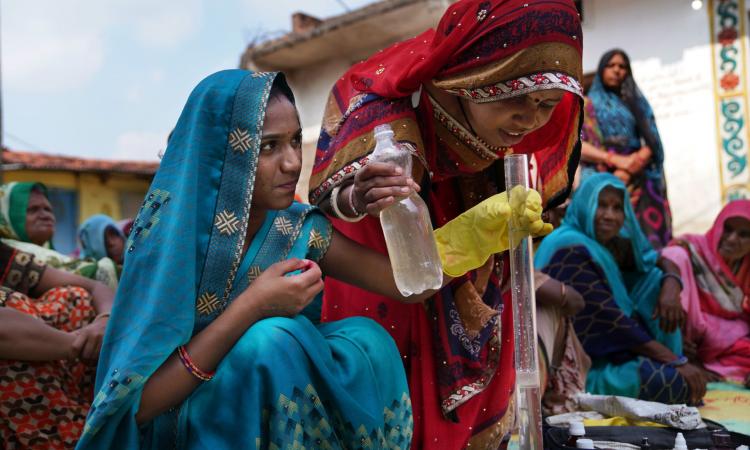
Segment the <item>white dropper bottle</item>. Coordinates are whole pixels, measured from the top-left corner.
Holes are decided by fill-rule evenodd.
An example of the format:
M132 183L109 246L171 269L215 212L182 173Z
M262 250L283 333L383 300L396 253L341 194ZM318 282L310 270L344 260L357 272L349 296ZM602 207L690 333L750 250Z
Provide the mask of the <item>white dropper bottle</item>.
M676 437L674 446L674 450L688 450L687 444L683 434L680 432L678 432Z

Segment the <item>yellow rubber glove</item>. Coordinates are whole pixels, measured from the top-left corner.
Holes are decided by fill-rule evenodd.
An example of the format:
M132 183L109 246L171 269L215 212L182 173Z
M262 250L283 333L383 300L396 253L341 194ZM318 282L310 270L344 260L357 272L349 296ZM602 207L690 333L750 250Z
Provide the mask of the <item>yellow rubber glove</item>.
M503 252L510 247L508 226L512 223L515 243L529 235L535 237L545 235L552 231L552 225L543 222L541 218L542 207L540 194L534 190L525 191L523 187L517 186L511 190L510 201L506 192L495 195L483 201L437 229L434 233L443 268L444 273L453 277L458 277L469 271L482 266L492 254Z

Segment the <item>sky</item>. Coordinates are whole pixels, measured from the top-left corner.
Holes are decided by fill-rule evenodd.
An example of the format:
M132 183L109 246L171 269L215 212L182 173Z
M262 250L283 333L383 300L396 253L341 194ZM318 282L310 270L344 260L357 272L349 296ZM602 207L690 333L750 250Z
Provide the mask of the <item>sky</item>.
M291 13L301 11L320 18L330 17L367 4L372 0L81 0L0 0L0 22L2 90L3 144L10 149L99 158L138 160L157 160L192 88L204 77L218 70L236 68L248 42L278 36L291 29Z

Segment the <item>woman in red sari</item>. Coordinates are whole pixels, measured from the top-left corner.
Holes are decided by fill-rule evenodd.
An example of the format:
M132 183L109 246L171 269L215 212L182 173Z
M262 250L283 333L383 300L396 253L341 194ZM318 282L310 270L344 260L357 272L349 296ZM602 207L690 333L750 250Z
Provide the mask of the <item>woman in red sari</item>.
M428 205L436 228L493 194L504 191L502 157L509 153L533 153L532 174L546 207L565 200L580 155L581 89L581 27L573 1L496 0L492 1L464 0L451 5L436 28L407 41L395 44L352 68L335 84L328 101L311 180L310 200L332 215L335 228L354 240L386 254L386 249L377 213L411 189L418 189ZM405 305L330 279L326 284L322 317L330 321L352 316L367 316L379 322L397 342L408 376L414 414L413 448L499 448L514 423L514 384L512 323L507 256L502 254L489 258L485 266L456 279L423 305ZM413 146L415 162L412 174L401 174L391 165L367 162L374 147L373 127L387 123L393 128L396 138Z

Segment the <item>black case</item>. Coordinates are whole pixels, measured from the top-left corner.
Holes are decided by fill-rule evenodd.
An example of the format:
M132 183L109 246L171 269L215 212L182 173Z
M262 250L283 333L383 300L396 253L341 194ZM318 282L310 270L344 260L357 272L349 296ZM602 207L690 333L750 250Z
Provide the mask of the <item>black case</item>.
M682 432L685 438L689 449L709 449L713 447L711 433L718 429L725 430L720 424L703 419L708 428L686 431L670 428L645 427L627 426L586 426L586 438L596 441L610 441L626 443L640 446L643 437L648 437L652 450L673 450L675 439L678 432ZM569 437L567 428L544 426L544 450L575 450L575 447L569 447L565 445ZM726 431L732 437L733 448L742 445L750 445L750 436L738 433Z

